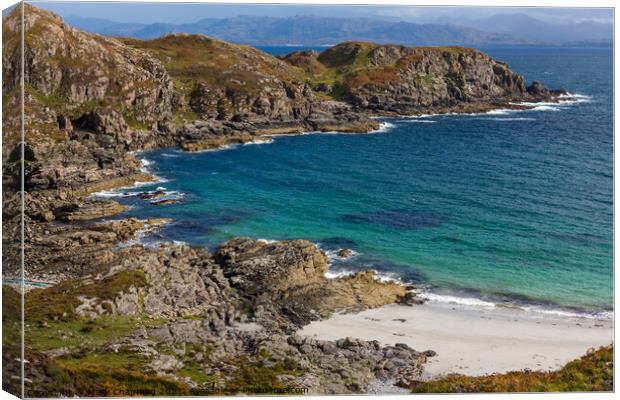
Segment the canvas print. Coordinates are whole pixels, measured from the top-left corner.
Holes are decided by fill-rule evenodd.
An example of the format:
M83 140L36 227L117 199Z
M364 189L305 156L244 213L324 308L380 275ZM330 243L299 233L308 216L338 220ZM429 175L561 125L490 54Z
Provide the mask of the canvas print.
M362 394L613 391L613 8L506 8L259 4L47 2L27 1L5 9L2 18L2 301L2 389L19 397L57 397Z

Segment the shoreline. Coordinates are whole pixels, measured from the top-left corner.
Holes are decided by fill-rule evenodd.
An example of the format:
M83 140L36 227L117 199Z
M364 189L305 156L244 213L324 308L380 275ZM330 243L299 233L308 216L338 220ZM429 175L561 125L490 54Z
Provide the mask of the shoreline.
M465 113L443 112L436 114L402 115L374 115L373 119L385 119L389 121L379 121L379 128L368 132L353 133L347 130L343 131L298 131L287 133L263 134L256 137L260 138L267 138L271 140L258 140L245 143L225 144L215 148L193 151L184 150L179 147L171 148L178 152L180 157L185 153L207 153L220 151L231 150L253 144L270 144L279 137L311 135L364 134L384 133L392 129L394 125L391 120L424 118L442 116L468 116L501 115L509 113L527 111L536 111L539 106L546 107L551 104L560 105L573 104L591 100L591 96L569 92L559 96L553 101L545 101L525 103L507 103L512 108L506 108L506 104L487 110L476 113ZM549 315L561 318L580 318L614 320L614 311L581 309L577 307L565 306L534 301L528 302L513 301L508 298L488 299L480 297L455 294L445 294L435 290L427 290L421 291L416 287L418 298L428 300L442 298L439 302L447 304L471 305L475 309L496 309L513 308L537 315ZM93 193L89 196L106 199L127 197L126 193L119 190L126 189L134 189L144 186L159 184L167 181L149 171L150 160L139 157L144 151L136 151L131 153L142 165L142 172L150 175L154 179L149 182L136 182L134 186L124 186L102 192ZM417 286L417 284L403 281L393 274L376 271L377 279L394 281L404 286ZM360 271L351 269L334 271L330 268L326 276L331 279L353 274ZM141 244L138 239L134 244ZM319 243L318 247L325 251ZM169 190L161 187L157 189ZM356 251L353 256L357 255Z
M429 358L425 365L422 380L435 379L453 373L471 376L478 376L526 369L543 371L556 370L568 362L585 354L589 349L613 343L613 321L601 321L583 318L537 317L521 311L508 309L502 310L464 309L446 304L426 304L407 306L393 304L353 314L338 314L324 320L312 322L301 329L298 333L303 336L323 340L334 340L350 336L364 340L377 340L385 345L404 343L419 351L432 350L438 354Z
M337 269L319 243L296 238L317 234L292 228L290 238L273 242L225 233L206 240L215 222L200 218L200 206L181 216L174 207L153 212L141 207L162 206L181 201L191 208L195 192L169 171L163 171L172 182L157 175L159 158L142 152L160 150L187 154L275 142L275 136L393 133L394 118L422 118L426 115L493 115L544 108L585 100L562 89L549 89L536 80L527 85L525 78L481 51L459 47L413 47L354 42L337 44L320 59L317 53L293 53L278 58L250 47L183 33L163 36L157 44L132 38L113 39L72 28L56 14L27 5L31 20L27 30L34 35L27 58L34 66L29 77L27 119L39 121L21 146L17 136L7 136L6 154L26 157L30 167L26 177L18 167L16 157L7 157L7 193L3 199L3 230L23 240L5 243L8 261L26 257L24 264L8 263L3 276L9 326L17 328L25 323L14 310L27 301L28 340L26 373L35 378L21 392L36 398L41 390L78 397L89 390L107 392L133 385L191 394L193 389L224 388L231 393L258 394L251 388L302 387L310 394L385 393L393 383L405 388L420 379L428 360L428 377L448 364L474 368L476 360L451 362L465 351L478 361L491 340L509 349L552 336L564 335L549 367L571 353L572 359L584 354L583 344L606 342L614 322L522 317L521 322L508 318L514 307L469 310L446 304L420 304L427 286L409 284L393 272L376 274L373 263L360 263L351 276L328 277ZM92 75L75 71L62 86L53 78L62 72L53 55L79 66L84 59L92 59ZM370 340L316 340L299 334L326 326L326 332L342 338L353 332ZM18 107L18 69L9 67L9 105ZM5 15L8 38L19 39L19 12ZM8 66L19 66L18 40L7 40ZM200 225L151 234L170 223L185 223L188 217ZM7 360L24 360L24 350L10 345ZM87 93L68 93L74 85L98 88ZM321 68L305 70L302 64L306 56ZM115 85L102 87L100 79L116 77ZM375 66L395 69L375 77ZM15 117L5 124L16 131L19 123ZM49 279L51 285L23 292ZM346 55L342 67L329 61ZM21 275L14 290L9 277ZM57 374L66 374L69 378L56 383ZM522 363L509 354L501 359ZM214 57L222 57L228 62L212 63ZM171 161L173 170L185 163ZM259 228L246 232L260 237ZM50 30L59 35L36 35ZM241 213L234 204L230 214Z
M394 124L389 120L410 119L421 119L430 117L449 116L468 116L501 115L515 112L530 111L536 111L540 107L546 107L551 104L562 105L579 103L585 101L590 101L590 96L574 93L568 93L557 97L556 101L543 101L539 102L495 104L496 108L486 109L487 103L481 112L474 113L460 112L441 112L437 114L402 115L374 115L372 119L385 119L389 121L377 121L380 127L371 131L354 133L348 130L340 131L296 131L288 133L265 134L257 135L257 140L244 143L222 144L219 147L194 151L185 150L180 147L170 147L180 153L180 157L184 153L206 153L229 150L254 144L270 144L279 137L311 135L364 134L384 133L393 128ZM458 304L458 306L470 306L474 309L515 309L535 315L544 315L555 316L559 318L578 318L614 320L614 311L598 311L574 308L569 306L554 305L533 301L529 303L518 302L507 299L490 300L480 297L455 294L444 294L435 290L425 290L421 291L416 287L416 292L419 299L430 300L434 303L439 302L443 304ZM107 200L132 196L121 190L131 190L145 186L165 183L167 180L156 175L149 170L150 160L140 157L144 150L129 152L141 165L141 172L151 177L151 181L137 181L132 185L124 185L98 192L91 193L87 197ZM416 284L403 281L393 274L376 271L377 279L393 281L405 286L417 286ZM354 274L360 270L333 271L330 267L326 276L331 279ZM140 241L145 237L137 237L132 240L132 244L149 245ZM168 190L162 186L156 189ZM172 238L169 242L176 242ZM321 248L320 242L316 246ZM505 107L510 104L510 108ZM164 148L150 150L160 150Z
M424 379L429 379L449 373L463 373L469 375L479 375L525 369L557 369L567 362L584 354L591 347L613 343L613 310L609 319L600 320L578 316L559 316L521 309L518 304L495 304L491 307L464 307L449 301L440 302L430 301L420 305L406 306L393 304L355 314L338 314L326 319L313 322L299 330L299 334L325 340L341 339L356 331L357 338L365 340L377 340L384 345L404 343L419 351L432 350L439 354L435 357L431 357L425 367ZM149 160L140 158L142 151L136 151L131 154L141 165L141 176L128 185L131 176L119 181L117 185L105 185L103 193L91 190L84 197L110 201L114 197L124 197L123 189L130 190L145 186L162 184L166 181L149 170ZM277 135L273 136L297 136L307 134L352 134L352 132L312 131ZM381 121L380 128L362 134L386 132L394 125ZM506 110L503 106L473 115L492 115ZM229 146L225 144L217 148L200 151L209 152L235 148L240 144ZM416 116L379 116L376 118L424 118L428 114ZM132 245L142 245L140 236L128 241ZM403 286L410 286L407 282L387 276L391 280ZM414 291L422 299L431 292L421 293L417 287ZM534 106L511 111L532 110ZM451 113L443 113L436 116L455 115ZM376 280L382 280L382 275L377 275ZM181 153L193 153L180 149ZM490 347L494 351L485 353ZM466 113L460 113L456 115L471 115ZM125 215L120 219L131 218ZM326 277L332 272L328 269Z

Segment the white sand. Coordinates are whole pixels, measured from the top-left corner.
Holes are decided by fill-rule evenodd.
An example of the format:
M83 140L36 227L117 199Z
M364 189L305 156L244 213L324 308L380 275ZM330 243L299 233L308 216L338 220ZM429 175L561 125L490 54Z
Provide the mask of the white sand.
M425 379L437 377L449 373L459 373L469 375L480 375L526 369L537 370L557 369L567 362L583 355L590 348L613 343L613 321L584 318L552 317L531 312L498 308L490 309L464 309L438 303L413 306L392 305L355 314L339 314L327 320L314 322L304 328L299 334L326 340L333 340L349 336L366 340L377 340L384 344L405 343L418 351L433 350L437 352L437 356L430 358L426 366ZM404 323L396 319L405 319Z

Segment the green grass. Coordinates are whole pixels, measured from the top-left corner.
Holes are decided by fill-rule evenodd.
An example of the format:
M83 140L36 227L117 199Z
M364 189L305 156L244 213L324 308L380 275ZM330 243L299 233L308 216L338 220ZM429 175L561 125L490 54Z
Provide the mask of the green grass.
M75 308L82 303L77 296L96 297L101 300L113 300L122 292L128 291L130 287L143 287L147 285L145 273L140 270L127 270L98 281L68 280L48 288L40 289L35 289L27 293L25 307L26 321L30 323L60 320L66 322L73 320L77 317L74 312Z
M589 352L581 358L568 363L558 371L547 372L519 371L479 377L472 377L461 375L451 375L442 379L424 382L417 382L409 387L415 393L465 393L488 392L571 392L594 391L613 391L613 346L606 346Z
M93 320L78 318L67 322L61 321L50 322L43 325L39 324L27 325L26 330L26 345L37 350L45 350L64 347L70 350L85 348L95 349L114 339L129 335L141 326L154 327L161 325L164 321L157 319L122 316L111 317L103 316Z
M178 109L173 112L173 116L172 117L174 122L179 125L188 122L194 121L200 118L200 116L196 113L190 109Z
M187 36L169 36L147 41L126 38L122 40L127 45L144 50L162 62L173 79L175 88L185 95L189 95L197 82L203 83L214 89L219 89L226 93L236 92L242 95L260 93L264 87L263 74L273 76L285 81L293 81L297 76L290 70L280 68L276 59L260 50L245 46L227 43L200 35L189 35ZM257 69L260 73L235 67L246 63Z
M111 352L87 352L58 357L57 360L60 365L67 369L89 369L100 368L105 371L110 372L121 368L138 370L143 369L149 360L145 357L133 352L123 352L125 351Z
M129 127L135 130L150 130L152 125L152 121L141 120L136 114L136 113L130 110L125 110L123 113L123 117L125 121Z
M21 297L18 291L9 285L2 285L2 337L3 343L15 344L20 342L21 337Z
M211 383L216 382L219 376L211 374L206 374L203 366L195 362L189 361L185 362L183 367L175 372L176 375L187 377L199 385L207 384Z
M135 353L119 351L120 352L97 352L59 357L53 361L60 374L66 375L67 383L74 387L74 391L78 395L95 390L101 391L107 396L120 396L124 397L141 396L189 395L189 387L180 382L148 372L147 364L148 359Z
M284 388L288 386L277 379L279 375L283 375L302 376L306 371L292 358L278 359L270 355L264 350L258 354L257 361L246 357L242 357L232 360L233 365L237 366L236 370L228 374L228 380L226 384L227 390L232 391L238 390L248 394L252 394L252 388L257 389L274 388Z

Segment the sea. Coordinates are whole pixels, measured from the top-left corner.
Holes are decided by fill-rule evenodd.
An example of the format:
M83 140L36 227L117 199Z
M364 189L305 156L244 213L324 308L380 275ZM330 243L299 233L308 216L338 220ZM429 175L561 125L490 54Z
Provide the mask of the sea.
M174 218L161 231L144 235L139 240L148 246L171 240L211 248L235 236L248 236L265 240L308 239L327 252L330 260L329 278L371 268L383 279L395 279L415 285L422 298L467 307L515 307L538 313L613 319L613 48L538 47L481 48L495 59L504 61L529 81L538 80L551 88L564 88L577 97L557 104L539 104L527 111L501 110L471 115L430 115L380 119L381 128L370 134L306 133L301 135L273 137L271 142L233 146L215 151L186 153L174 148L138 153L145 169L159 177L159 182L103 193L131 206L124 216ZM178 203L157 207L130 194L159 188L166 191L166 198L178 199ZM263 47L270 54L281 55L305 47ZM336 256L339 248L353 249L353 256L347 259Z

